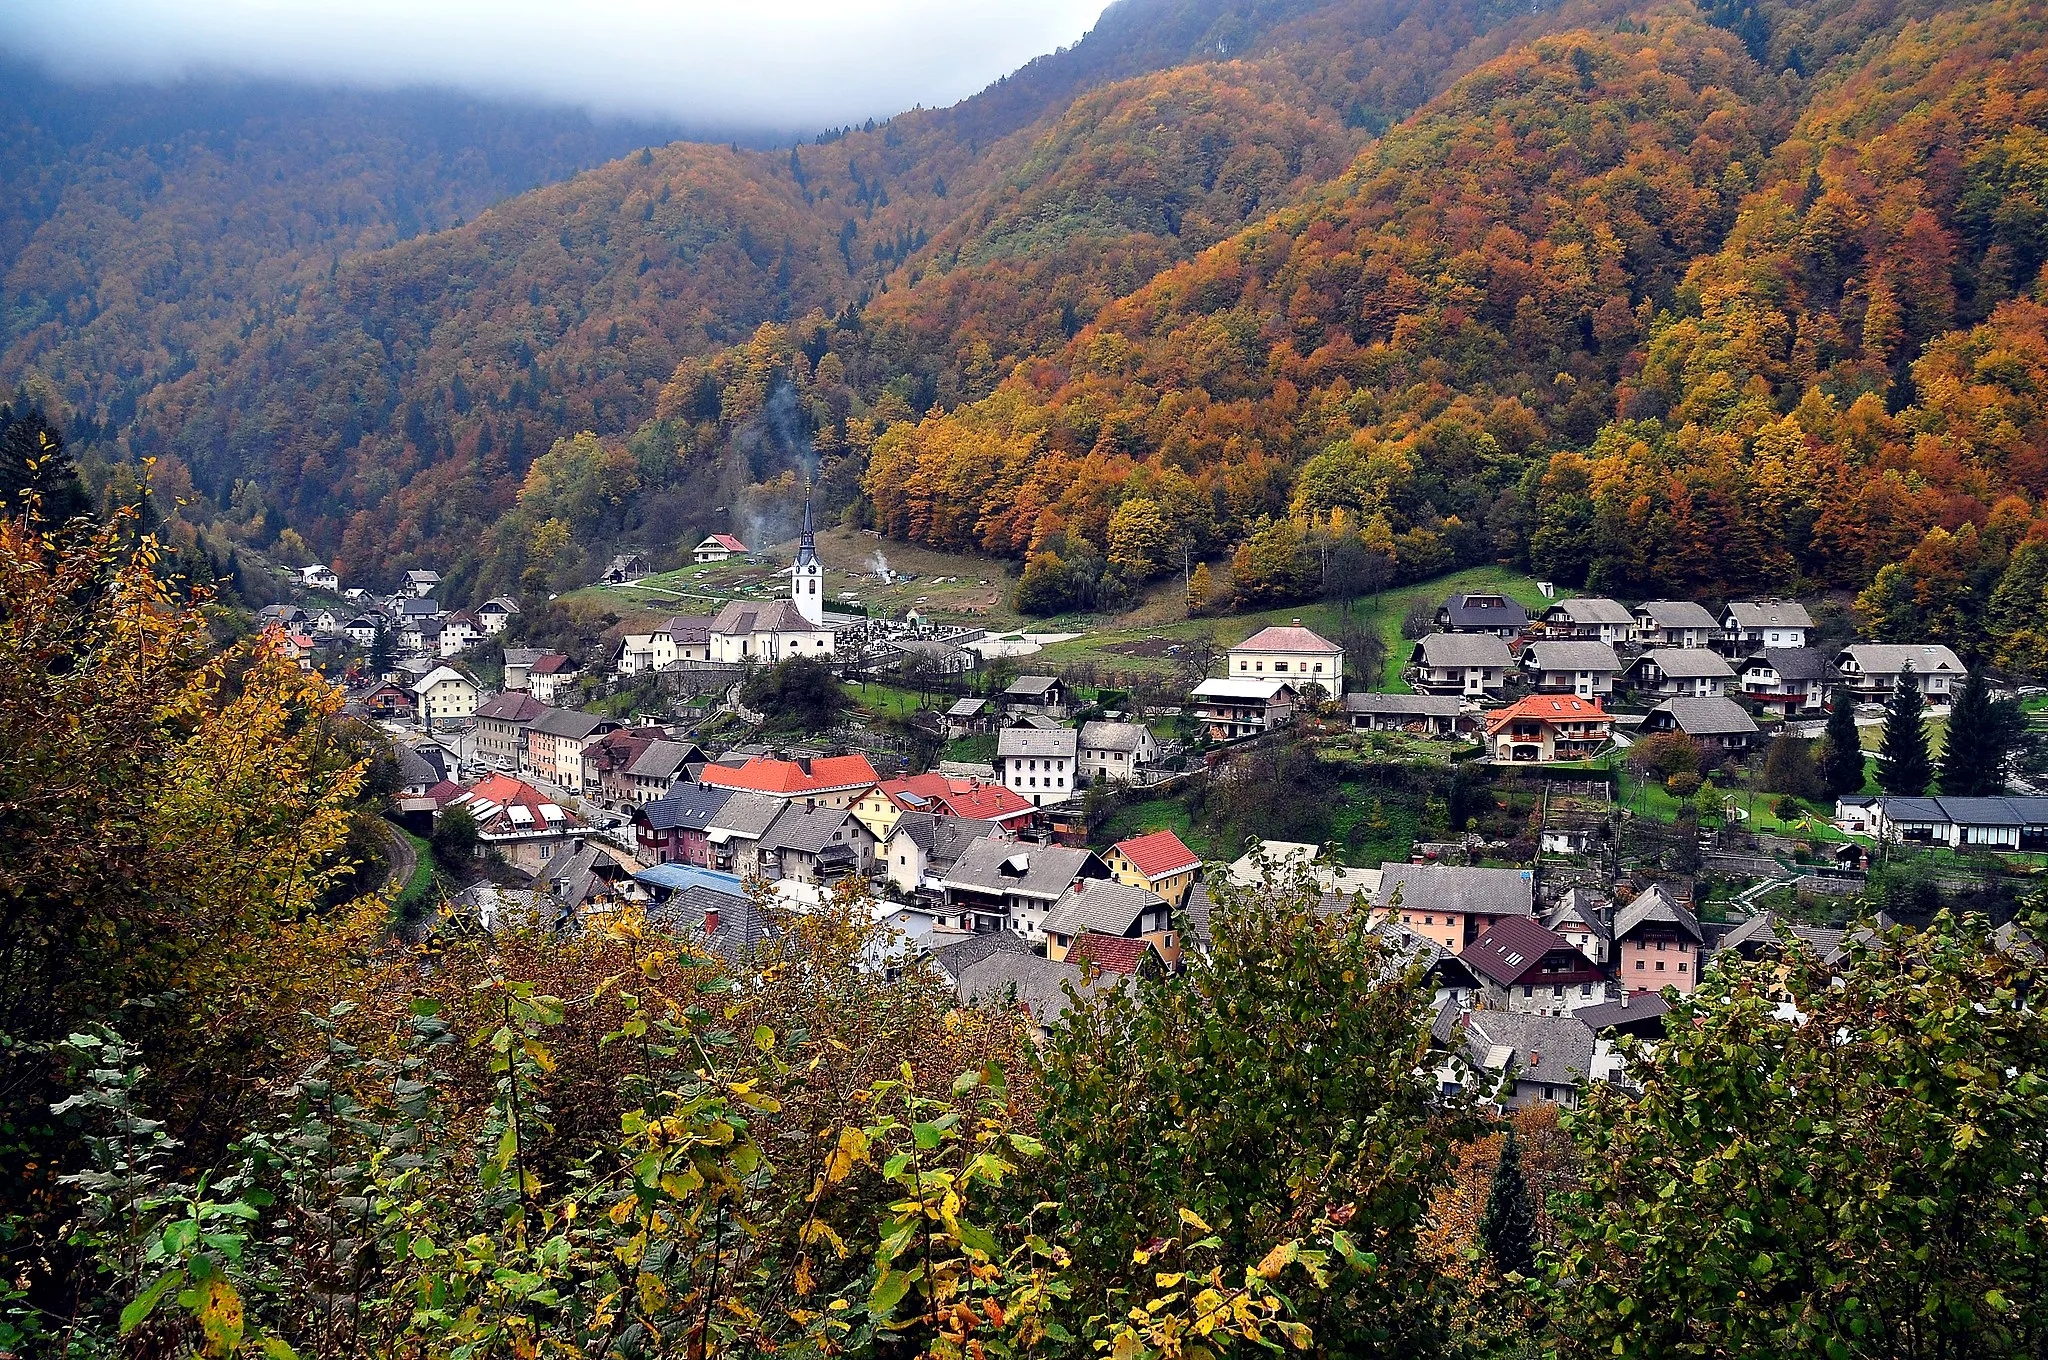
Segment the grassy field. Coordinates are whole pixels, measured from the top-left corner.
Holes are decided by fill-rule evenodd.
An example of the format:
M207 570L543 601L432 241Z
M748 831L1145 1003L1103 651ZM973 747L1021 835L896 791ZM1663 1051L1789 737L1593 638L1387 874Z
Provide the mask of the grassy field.
M1139 625L1093 620L1053 620L1032 626L1051 633L1089 627L1086 636L1046 646L1036 657L1019 658L1019 666L1028 670L1034 661L1053 667L1090 661L1107 670L1169 674L1180 668L1180 656L1169 648L1212 633L1219 649L1234 645L1260 629L1299 618L1304 625L1330 638L1342 631L1342 611L1334 603L1310 602L1262 611ZM1353 604L1352 615L1379 629L1389 648L1385 672L1372 687L1398 693L1409 690L1399 676L1414 645L1401 637L1401 622L1409 606L1419 599L1434 604L1453 592L1487 590L1503 593L1534 609L1545 603L1534 579L1498 566L1477 567L1385 592L1376 601L1369 596Z
M867 712L876 716L906 719L919 710L923 703L916 691L880 682L842 683L842 688L854 702ZM950 699L945 699L939 706L950 704Z

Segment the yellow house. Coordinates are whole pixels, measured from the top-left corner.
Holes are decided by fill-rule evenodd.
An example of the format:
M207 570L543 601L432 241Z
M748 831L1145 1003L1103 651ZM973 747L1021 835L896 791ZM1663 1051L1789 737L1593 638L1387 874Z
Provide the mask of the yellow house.
M878 784L868 789L852 803L850 810L856 819L880 841L886 842L902 812L902 807Z
M1201 866L1201 861L1171 830L1163 830L1117 843L1106 855L1104 859L1117 882L1153 893L1176 909L1182 905Z

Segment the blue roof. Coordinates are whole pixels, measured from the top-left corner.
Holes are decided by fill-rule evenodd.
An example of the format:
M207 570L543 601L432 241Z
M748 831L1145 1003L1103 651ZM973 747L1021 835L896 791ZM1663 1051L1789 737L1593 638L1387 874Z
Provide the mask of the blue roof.
M674 891L692 887L701 887L736 896L744 896L742 881L739 875L684 864L669 863L652 866L634 873L635 880L648 886Z

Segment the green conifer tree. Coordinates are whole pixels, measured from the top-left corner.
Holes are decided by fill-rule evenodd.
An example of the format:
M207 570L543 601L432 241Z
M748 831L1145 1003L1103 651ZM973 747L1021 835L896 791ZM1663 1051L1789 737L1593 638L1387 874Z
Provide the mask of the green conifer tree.
M1929 751L1924 714L1924 702L1911 665L1902 668L1893 693L1886 706L1886 717L1879 752L1878 784L1890 795L1923 796L1932 781L1934 770Z
M1980 668L1970 671L1957 694L1951 712L1940 769L1940 792L1953 796L1988 796L2003 792L2002 768L2004 755L2001 727Z
M1535 1207L1521 1167L1519 1144L1512 1125L1506 1132L1502 1153L1494 1169L1485 1211L1478 1226L1481 1238L1502 1274L1532 1275L1535 1267L1536 1225Z
M1840 797L1859 792L1865 783L1865 763L1855 719L1855 699L1846 685L1837 685L1831 698L1831 710L1825 729L1825 749L1821 769L1823 783L1829 797Z

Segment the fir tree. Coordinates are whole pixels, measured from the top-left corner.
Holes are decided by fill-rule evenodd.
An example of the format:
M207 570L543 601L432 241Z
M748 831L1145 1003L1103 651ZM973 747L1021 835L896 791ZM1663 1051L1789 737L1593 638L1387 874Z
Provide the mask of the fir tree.
M1846 685L1838 685L1832 695L1831 710L1825 729L1825 749L1821 767L1822 782L1829 797L1839 797L1859 792L1865 783L1865 763L1855 719L1855 699Z
M1921 796L1927 791L1934 773L1929 751L1924 716L1924 701L1909 663L1902 668L1892 696L1886 706L1886 717L1880 746L1878 780L1885 793L1904 796Z
M43 524L56 525L93 513L92 499L83 486L60 433L32 406L0 406L0 509L10 513L19 509L31 491L40 499L38 515Z
M2003 792L2002 768L2004 755L2001 727L1980 668L1967 674L1953 704L1940 769L1940 792L1953 796L1990 796Z
M373 674L380 677L389 672L395 663L395 649L389 628L379 619L371 646L370 667Z
M1508 1127L1502 1151L1493 1174L1485 1211L1478 1226L1481 1238L1502 1274L1532 1275L1535 1267L1536 1227L1535 1208L1520 1163L1519 1144L1512 1126Z

